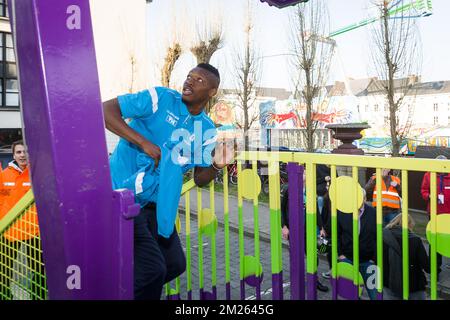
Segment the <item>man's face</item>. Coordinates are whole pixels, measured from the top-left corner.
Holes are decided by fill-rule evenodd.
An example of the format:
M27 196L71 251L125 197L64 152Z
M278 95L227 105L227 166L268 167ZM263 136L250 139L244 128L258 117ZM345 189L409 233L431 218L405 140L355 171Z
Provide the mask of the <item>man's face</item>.
M184 83L182 93L182 101L189 105L200 103L205 103L212 97L216 94L217 90L217 82L212 74L208 71L201 68L196 67L190 71Z
M28 164L28 158L26 150L24 146L25 145L15 145L13 157L14 159L19 165L22 169L26 167Z

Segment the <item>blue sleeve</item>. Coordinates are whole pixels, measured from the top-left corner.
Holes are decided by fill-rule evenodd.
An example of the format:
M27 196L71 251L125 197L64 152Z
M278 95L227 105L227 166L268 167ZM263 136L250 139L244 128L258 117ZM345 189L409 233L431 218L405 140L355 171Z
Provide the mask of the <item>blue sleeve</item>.
M150 89L141 91L137 93L118 96L118 100L120 108L122 115L124 119L130 118L134 119L147 117L155 113L158 108L158 94L155 88Z

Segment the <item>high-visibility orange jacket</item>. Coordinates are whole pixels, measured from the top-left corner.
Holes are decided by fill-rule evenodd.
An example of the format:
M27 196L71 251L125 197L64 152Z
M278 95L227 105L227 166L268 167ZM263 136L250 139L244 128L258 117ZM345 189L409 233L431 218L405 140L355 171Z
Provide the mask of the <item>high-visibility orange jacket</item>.
M2 206L4 202L4 198L6 193L3 187L3 183L2 170L3 172L2 167L0 162L0 221L2 217Z
M0 205L0 221L14 206L31 188L31 184L29 172L29 168L22 170L14 160L8 164L8 166L2 173L2 202ZM9 227L7 232L4 233L4 237L11 241L22 240L26 240L34 237L39 234L36 210L29 210L24 215L11 226Z
M390 184L388 189L383 178L381 182L382 188L382 206L391 208L396 209L400 209L400 197L397 186L400 186L400 180L397 176L390 175L389 177L391 181L396 183L395 187ZM376 184L375 186L373 194L373 199L372 206L376 208L377 202L377 195Z

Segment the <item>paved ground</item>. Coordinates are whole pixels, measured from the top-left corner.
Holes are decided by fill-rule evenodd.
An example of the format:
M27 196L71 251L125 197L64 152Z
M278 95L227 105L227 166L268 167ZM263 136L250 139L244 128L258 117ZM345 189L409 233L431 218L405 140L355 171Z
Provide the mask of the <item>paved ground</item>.
M266 203L259 203L259 225L261 245L261 261L265 277L262 285L263 299L271 299L271 292L270 243L270 228L269 209ZM229 196L229 201L230 236L231 258L232 299L240 299L239 284L239 253L237 227L238 229L237 198L233 196ZM219 222L219 228L216 241L218 269L217 274L218 292L219 298L225 298L225 273L224 268L225 264L224 249L223 218L223 194L216 192L215 197L215 206L216 212ZM253 254L253 237L254 233L253 206L251 202L244 201L244 228L246 237L245 242L246 246L245 253L249 255ZM444 299L450 299L450 269L445 267L446 265L450 264L450 259L444 258L444 269L438 285L438 294ZM210 255L211 243L208 237L204 239L204 260L205 288L210 288L211 266L211 260ZM285 284L285 299L289 299L289 258L288 245L285 241L283 244L283 276ZM194 298L198 298L198 276L195 269L198 264L197 255L197 237L191 240L194 248L192 264L193 270L193 280ZM192 233L196 235L197 232L196 227L197 198L195 190L191 191L191 222ZM202 194L202 204L203 208L209 207L209 192L203 189ZM319 275L323 272L327 271L328 267L324 257L321 257L319 265ZM426 217L419 213L413 213L417 224L426 224ZM318 299L331 299L330 291L326 294L319 292ZM255 294L254 290L248 289L246 293L247 298L251 298ZM185 204L184 196L180 202L180 208L182 212ZM184 274L181 282L183 287L186 282ZM320 280L325 284L329 281L319 277ZM186 217L182 214L183 225ZM182 235L182 240L184 244L184 235ZM186 292L183 288L182 292Z
M240 299L239 262L239 250L238 233L232 231L230 234L230 246L231 250L230 261L231 297L234 301ZM225 280L225 269L224 234L223 227L220 227L216 235L217 271L217 287L218 299L226 299ZM261 288L261 298L264 300L272 300L272 292L270 250L270 244L266 241L260 241L261 262L264 276ZM212 282L212 273L211 242L210 238L205 237L203 241L203 259L204 286L205 290L210 291ZM192 272L192 277L193 299L199 299L198 254L198 240L196 236L191 240L192 252L192 260L191 264ZM284 299L290 299L289 274L289 252L287 248L283 246L283 275ZM245 255L252 255L254 252L253 237L249 236L245 236ZM182 299L187 299L186 288L186 272L181 276L181 285ZM246 285L246 299L255 299L255 289ZM197 234L197 222L194 215L191 220L192 234ZM319 299L331 299L331 291L324 293L319 292ZM326 262L319 263L319 271L323 272L327 271ZM185 244L184 233L180 233L184 248ZM182 229L184 229L184 214L183 217Z

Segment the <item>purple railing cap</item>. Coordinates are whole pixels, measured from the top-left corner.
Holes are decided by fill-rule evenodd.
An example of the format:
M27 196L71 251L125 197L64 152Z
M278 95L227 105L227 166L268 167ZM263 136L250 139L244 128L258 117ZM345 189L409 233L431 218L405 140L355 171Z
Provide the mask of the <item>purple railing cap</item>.
M125 219L131 219L138 215L140 211L140 205L135 203L134 195L132 191L127 189L118 189L113 191L113 200L118 202L119 208L120 206L120 211Z
M282 8L295 5L299 3L307 2L310 0L260 0L261 2L265 2L269 4L270 6L274 6L278 8Z

